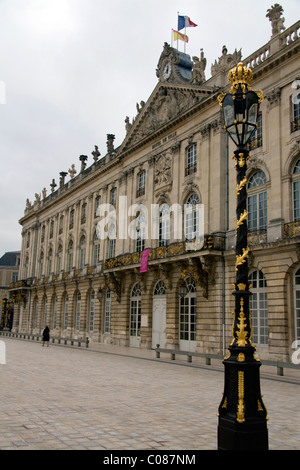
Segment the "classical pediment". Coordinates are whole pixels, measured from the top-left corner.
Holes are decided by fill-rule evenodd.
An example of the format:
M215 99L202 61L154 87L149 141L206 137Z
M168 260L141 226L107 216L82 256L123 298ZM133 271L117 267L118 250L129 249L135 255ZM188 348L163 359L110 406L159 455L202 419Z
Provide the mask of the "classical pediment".
M127 134L122 145L122 149L124 150L136 145L139 142L161 130L168 124L209 96L213 91L212 87L192 85L169 84L159 82L150 97L146 103L142 102L137 107L137 114L132 123L126 117L126 128Z

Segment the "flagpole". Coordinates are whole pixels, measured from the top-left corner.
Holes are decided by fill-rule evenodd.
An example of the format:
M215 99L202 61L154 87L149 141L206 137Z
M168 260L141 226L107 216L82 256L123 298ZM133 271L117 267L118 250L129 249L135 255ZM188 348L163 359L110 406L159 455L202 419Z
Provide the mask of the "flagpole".
M177 21L177 31L179 31L178 26L179 28L179 10L177 13L178 16ZM177 36L177 51L178 49L178 34Z

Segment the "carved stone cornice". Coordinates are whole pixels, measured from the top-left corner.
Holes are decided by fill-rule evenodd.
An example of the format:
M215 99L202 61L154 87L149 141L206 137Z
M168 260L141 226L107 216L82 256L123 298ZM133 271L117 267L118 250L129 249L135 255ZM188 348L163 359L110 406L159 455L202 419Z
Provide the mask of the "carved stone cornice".
M281 103L281 89L279 88L275 88L265 95L266 100L267 99L270 109L275 106Z

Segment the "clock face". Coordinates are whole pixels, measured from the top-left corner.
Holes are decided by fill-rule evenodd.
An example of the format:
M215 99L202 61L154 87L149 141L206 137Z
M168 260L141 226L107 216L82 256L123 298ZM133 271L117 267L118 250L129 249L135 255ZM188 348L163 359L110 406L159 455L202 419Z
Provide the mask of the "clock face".
M171 63L169 62L164 66L163 73L163 77L165 80L169 78L171 73Z

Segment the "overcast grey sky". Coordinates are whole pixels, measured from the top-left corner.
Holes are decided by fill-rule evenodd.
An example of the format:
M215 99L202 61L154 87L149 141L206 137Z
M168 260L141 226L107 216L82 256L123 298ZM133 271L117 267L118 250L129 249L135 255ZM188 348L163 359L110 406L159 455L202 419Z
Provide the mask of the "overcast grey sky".
M34 202L34 195L46 187L49 195L52 178L58 183L60 171L67 171L73 162L79 171L79 155L89 155L88 166L93 162L91 152L97 144L103 157L106 152L106 134L111 133L116 135L115 146L120 145L125 136L125 116L132 118L136 115L136 103L148 99L157 82L155 70L165 42L171 43L171 30L177 28L177 12L190 18L198 27L186 29L189 39L185 53L199 57L201 47L207 60L206 78L210 78L210 66L221 54L222 46L226 45L229 53L241 48L244 58L270 40L271 24L266 16L267 10L276 2L271 0L104 0L0 0L0 84L5 85L5 104L0 86L0 147L1 169L0 196L0 254L21 249L21 227L17 221L24 215L26 199ZM300 0L282 0L286 29L300 19ZM184 44L180 42L179 50L183 51Z

